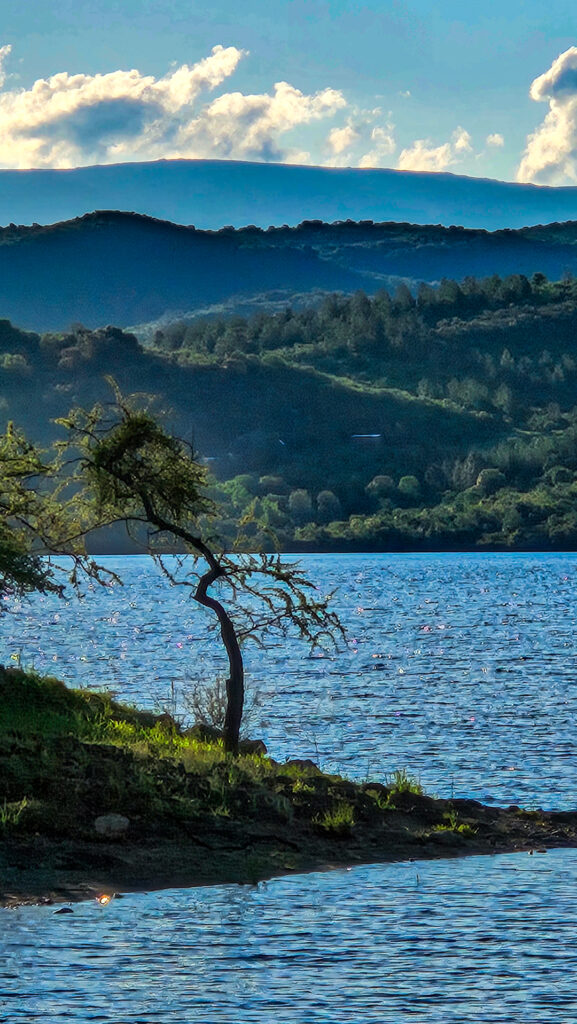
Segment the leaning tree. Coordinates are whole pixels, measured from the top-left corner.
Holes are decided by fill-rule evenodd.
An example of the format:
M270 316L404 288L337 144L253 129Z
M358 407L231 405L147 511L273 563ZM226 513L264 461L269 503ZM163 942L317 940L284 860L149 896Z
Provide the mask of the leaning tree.
M227 553L214 534L219 510L207 495L207 472L188 443L167 433L147 403L122 396L114 384L115 402L109 406L95 405L91 410L75 409L58 422L67 432L53 469L59 493L68 494L68 513L76 538L88 536L96 528L122 524L132 539L144 544L171 580L189 586L192 599L215 615L228 661L227 696L223 736L226 750L237 753L244 701L244 666L241 642L249 636L264 645L269 634L293 630L313 647L327 641L334 643L344 634L338 616L330 607L330 595L322 595L297 564L284 561L278 554ZM175 575L173 565L162 555L171 549L191 557L185 577Z

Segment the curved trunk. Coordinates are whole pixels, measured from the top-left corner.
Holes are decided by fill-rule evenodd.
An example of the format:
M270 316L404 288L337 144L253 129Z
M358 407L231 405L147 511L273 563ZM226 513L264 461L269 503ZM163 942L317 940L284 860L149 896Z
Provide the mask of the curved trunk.
M221 636L227 653L229 665L229 676L226 682L227 704L224 728L224 739L225 749L234 755L238 754L239 737L244 701L244 668L242 654L234 625L230 617L221 603L207 594L208 587L220 576L225 573L216 565L201 577L194 595L196 601L214 611L219 621Z
M229 667L229 676L226 682L227 702L224 730L224 742L226 751L238 754L239 737L244 701L244 668L242 655L234 624L221 602L207 595L208 588L219 578L226 574L211 551L202 540L183 527L175 523L170 523L157 513L149 497L144 490L138 492L148 520L160 529L182 539L204 558L210 567L208 571L201 576L194 594L195 601L215 612L219 621L221 636L228 657Z

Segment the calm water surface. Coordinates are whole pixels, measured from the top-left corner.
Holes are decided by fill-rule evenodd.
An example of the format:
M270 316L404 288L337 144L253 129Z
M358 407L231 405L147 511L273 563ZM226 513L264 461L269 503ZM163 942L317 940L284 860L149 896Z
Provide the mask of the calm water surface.
M374 866L274 880L256 887L229 886L128 896L105 907L89 902L75 907L74 914L55 916L50 906L0 913L0 1021L228 1022L436 1022L577 1022L577 906L577 851L554 852ZM547 555L314 556L304 560L321 591L339 588L335 601L349 632L346 648L335 657L314 657L290 640L266 652L247 649L250 685L265 697L253 734L263 735L274 757L309 756L352 776L382 778L397 767L408 766L430 791L536 806L574 807L577 803L575 742L577 631L577 556ZM208 677L225 668L206 623L179 588L169 588L145 558L113 559L127 586L96 590L85 603L40 599L11 609L0 621L4 663L13 657L76 684L112 687L123 697L153 706L195 676Z

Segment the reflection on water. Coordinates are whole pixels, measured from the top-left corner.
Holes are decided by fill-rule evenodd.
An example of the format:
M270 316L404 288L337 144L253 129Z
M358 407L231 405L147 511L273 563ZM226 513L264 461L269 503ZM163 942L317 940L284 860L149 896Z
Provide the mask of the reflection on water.
M92 1021L227 1024L266 1024L270 1022L398 1024L407 1021L518 1024L577 1021L577 952L574 941L577 858L575 851L553 851L546 855L516 855L372 866L272 880L257 887L232 886L132 895L101 908L96 902L75 905L74 914L55 916L52 906L4 911L0 919L0 1021Z
M532 805L571 807L577 803L575 723L577 715L577 556L573 554L535 555L381 555L305 556L303 562L323 593L338 587L335 603L348 629L348 644L337 656L313 657L292 639L263 652L247 646L248 682L263 695L261 720L252 731L264 738L275 757L313 757L325 767L353 776L378 778L407 765L431 792ZM226 668L214 633L206 633L209 620L181 588L171 588L147 558L108 559L125 580L125 587L97 588L86 602L38 598L0 619L5 661L13 656L73 683L111 687L124 698L151 705L168 698L172 680L179 689L191 674L207 680Z

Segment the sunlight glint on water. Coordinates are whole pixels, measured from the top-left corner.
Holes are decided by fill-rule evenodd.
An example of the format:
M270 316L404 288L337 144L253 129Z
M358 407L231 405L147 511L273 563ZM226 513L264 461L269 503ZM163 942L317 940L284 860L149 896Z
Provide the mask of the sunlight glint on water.
M55 916L51 907L25 908L1 914L0 1020L53 1022L61 1020L222 1024L347 1022L389 1024L415 1020L436 1024L476 1022L567 1024L577 1019L577 952L574 941L577 858L573 850L537 856L516 855L366 867L278 879L257 886L230 886L126 896L103 909L94 903L76 905L73 915Z
M24 908L0 914L0 1022L102 1021L177 1024L266 1024L403 1023L569 1024L576 1020L577 851L569 851L382 865L277 879L256 887L227 886L126 896L103 907L94 902L77 905L72 915L54 916L52 907ZM337 602L350 636L347 648L336 658L312 658L289 640L267 652L247 651L251 684L264 692L263 722L251 731L265 737L273 756L311 756L356 777L380 777L402 765L419 774L426 787L443 795L469 795L534 806L575 807L577 800L575 743L577 638L576 555L355 556L308 557L308 569L323 590L340 586ZM0 621L5 663L13 656L75 684L110 686L124 698L153 706L194 670L208 677L224 667L204 622L178 589L169 589L144 559L114 560L129 586L94 593L83 605L36 599Z
M304 646L282 639L266 653L247 645L248 684L263 697L260 719L250 729L264 738L274 757L312 757L325 767L356 777L380 777L403 765L420 776L425 787L443 796L458 795L545 806L577 805L575 723L577 708L577 557L573 555L446 555L307 556L304 563L323 592L338 587L335 603L348 629L348 645L335 656L311 657ZM74 684L111 687L123 698L153 707L169 699L172 681L178 692L192 676L209 680L226 668L216 637L206 629L210 619L191 602L183 588L170 588L147 558L111 559L127 585L97 590L83 603L38 597L0 620L5 662L14 657Z

